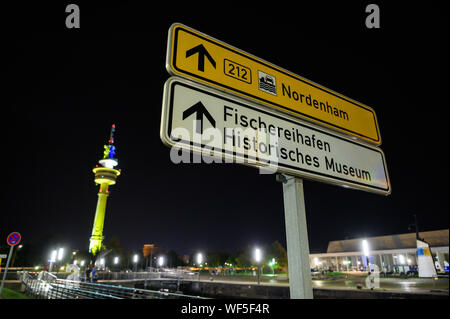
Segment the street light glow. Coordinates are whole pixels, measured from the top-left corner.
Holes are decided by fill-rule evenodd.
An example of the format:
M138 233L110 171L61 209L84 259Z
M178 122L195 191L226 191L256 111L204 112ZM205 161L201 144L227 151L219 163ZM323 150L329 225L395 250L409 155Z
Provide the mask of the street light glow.
M254 257L256 262L259 263L261 262L262 257L262 253L260 249L258 248L255 249Z
M114 257L114 264L118 264L119 260L119 257Z
M57 250L53 250L51 253L50 260L50 262L55 262L56 260L57 254Z
M369 246L367 240L363 240L362 242L363 252L364 256L369 257Z
M163 266L164 262L164 257L162 256L161 255L158 259L158 264L160 267Z
M64 249L63 248L59 248L57 257L59 261L61 261L63 257L64 251Z
M201 253L199 253L198 252L197 257L196 261L197 259L197 264L200 264L198 265L202 264L203 260L203 257Z
M136 263L138 262L138 256L136 253L133 257L133 262Z
M269 263L269 266L273 267L276 263L275 257L274 259L273 257Z

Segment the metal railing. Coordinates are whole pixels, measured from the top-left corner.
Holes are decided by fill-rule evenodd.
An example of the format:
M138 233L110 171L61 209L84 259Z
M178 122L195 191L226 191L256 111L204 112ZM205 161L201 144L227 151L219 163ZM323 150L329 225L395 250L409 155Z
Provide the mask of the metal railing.
M201 299L206 299L202 297L186 295L181 293L174 293L163 291L150 290L119 286L62 279L58 279L55 275L47 272L43 272L37 275L24 272L21 277L22 284L25 286L25 293L37 299L184 299L188 298Z
M164 279L191 280L198 277L198 273L184 270L174 269L168 269L152 269L148 271L140 272L103 272L101 271L97 272L97 280L141 280ZM85 280L85 277L82 278Z

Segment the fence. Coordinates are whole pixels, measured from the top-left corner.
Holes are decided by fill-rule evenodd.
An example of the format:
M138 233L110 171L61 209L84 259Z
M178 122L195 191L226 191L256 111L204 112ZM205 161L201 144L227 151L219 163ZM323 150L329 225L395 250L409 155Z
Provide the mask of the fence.
M187 299L185 298L206 299L198 296L185 295L181 293L173 293L167 292L133 288L120 286L63 279L59 279L54 275L47 272L43 272L38 275L24 272L21 277L22 284L25 286L25 292L34 298L39 299Z
M190 280L194 279L198 277L198 273L184 270L176 269L153 269L143 272L105 272L99 271L97 277L98 280L146 280L166 278L182 280ZM85 275L81 278L85 281Z

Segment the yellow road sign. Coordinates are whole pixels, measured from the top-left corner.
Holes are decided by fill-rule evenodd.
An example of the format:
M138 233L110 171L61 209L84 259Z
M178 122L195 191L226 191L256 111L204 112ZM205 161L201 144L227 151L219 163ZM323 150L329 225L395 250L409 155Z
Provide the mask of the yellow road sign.
M169 34L166 67L170 74L177 75L200 81L218 88L279 109L316 123L351 135L378 145L382 144L375 112L369 107L295 74L195 30L181 24L176 23L170 27Z

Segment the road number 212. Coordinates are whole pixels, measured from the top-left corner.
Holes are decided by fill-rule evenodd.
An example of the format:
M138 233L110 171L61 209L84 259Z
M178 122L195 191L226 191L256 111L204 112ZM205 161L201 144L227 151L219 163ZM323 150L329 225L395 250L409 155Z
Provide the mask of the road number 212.
M235 62L231 61L227 59L224 59L224 73L229 76L242 81L246 82L250 84L251 82L251 70L248 68Z

